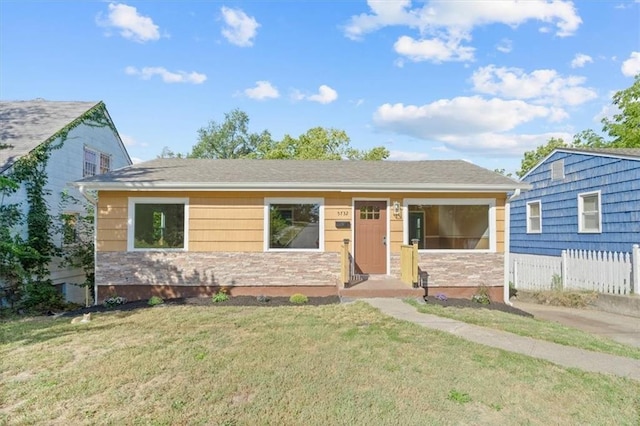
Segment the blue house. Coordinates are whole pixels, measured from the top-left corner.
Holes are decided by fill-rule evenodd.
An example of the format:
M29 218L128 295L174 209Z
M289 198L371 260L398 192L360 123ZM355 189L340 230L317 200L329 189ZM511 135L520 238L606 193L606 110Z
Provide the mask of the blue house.
M640 244L640 149L599 149L561 148L554 151L523 177L522 181L532 185L532 189L524 193L511 203L511 222L510 253L554 256L560 256L562 250L577 250L631 252L633 244Z

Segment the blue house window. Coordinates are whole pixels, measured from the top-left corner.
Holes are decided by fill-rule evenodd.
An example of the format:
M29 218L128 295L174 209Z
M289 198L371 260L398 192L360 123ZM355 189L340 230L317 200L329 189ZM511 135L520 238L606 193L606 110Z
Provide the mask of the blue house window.
M541 233L542 229L541 200L533 201L527 203L527 208L526 212L527 216L527 233Z
M600 191L595 191L597 192L583 193L578 195L578 215L579 233L601 233L601 206Z

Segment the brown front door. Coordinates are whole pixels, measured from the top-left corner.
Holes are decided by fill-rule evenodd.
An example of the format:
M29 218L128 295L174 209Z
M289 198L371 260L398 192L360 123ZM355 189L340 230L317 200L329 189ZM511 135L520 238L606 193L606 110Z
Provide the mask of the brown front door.
M363 274L386 274L387 243L386 239L387 231L387 221L386 217L387 205L386 201L355 201L354 256L356 271Z

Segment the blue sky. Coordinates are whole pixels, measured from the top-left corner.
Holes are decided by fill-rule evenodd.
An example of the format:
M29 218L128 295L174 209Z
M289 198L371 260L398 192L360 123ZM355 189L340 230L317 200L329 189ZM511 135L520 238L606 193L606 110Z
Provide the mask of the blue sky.
M612 112L610 98L615 91L629 87L640 70L640 2L629 0L569 2L560 0L426 1L159 1L125 2L0 0L0 97L4 100L44 99L53 100L104 101L130 153L136 161L153 159L166 147L186 154L197 141L197 130L212 120L222 122L226 113L237 107L249 114L251 131L269 130L277 140L287 134L297 136L316 125L346 130L353 146L362 149L384 144L391 152L391 159L466 159L484 167L517 170L523 153L555 136L570 140L574 133L589 128L600 130L599 118Z

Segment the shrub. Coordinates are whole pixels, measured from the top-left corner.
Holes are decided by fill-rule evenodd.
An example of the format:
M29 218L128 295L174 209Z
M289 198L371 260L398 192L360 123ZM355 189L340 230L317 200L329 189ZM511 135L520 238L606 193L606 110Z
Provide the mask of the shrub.
M164 303L164 301L161 297L157 296L153 296L148 300L147 304L150 306L154 306L159 305Z
M492 303L489 297L489 293L488 289L485 285L481 285L479 288L477 293L473 295L471 300L477 303L478 303L485 305Z
M292 295L289 299L290 303L297 304L303 304L308 303L309 300L308 297L302 294L298 293Z
M112 308L126 303L127 299L123 297L115 295L113 295L104 300L103 305L104 306L108 308Z
M221 289L217 293L212 296L212 302L216 303L223 302L229 300L229 297L227 293Z
M36 312L43 313L51 310L64 309L65 303L62 294L52 285L50 281L44 281L42 282L32 282L27 285L22 299L19 304L20 308L29 312Z

